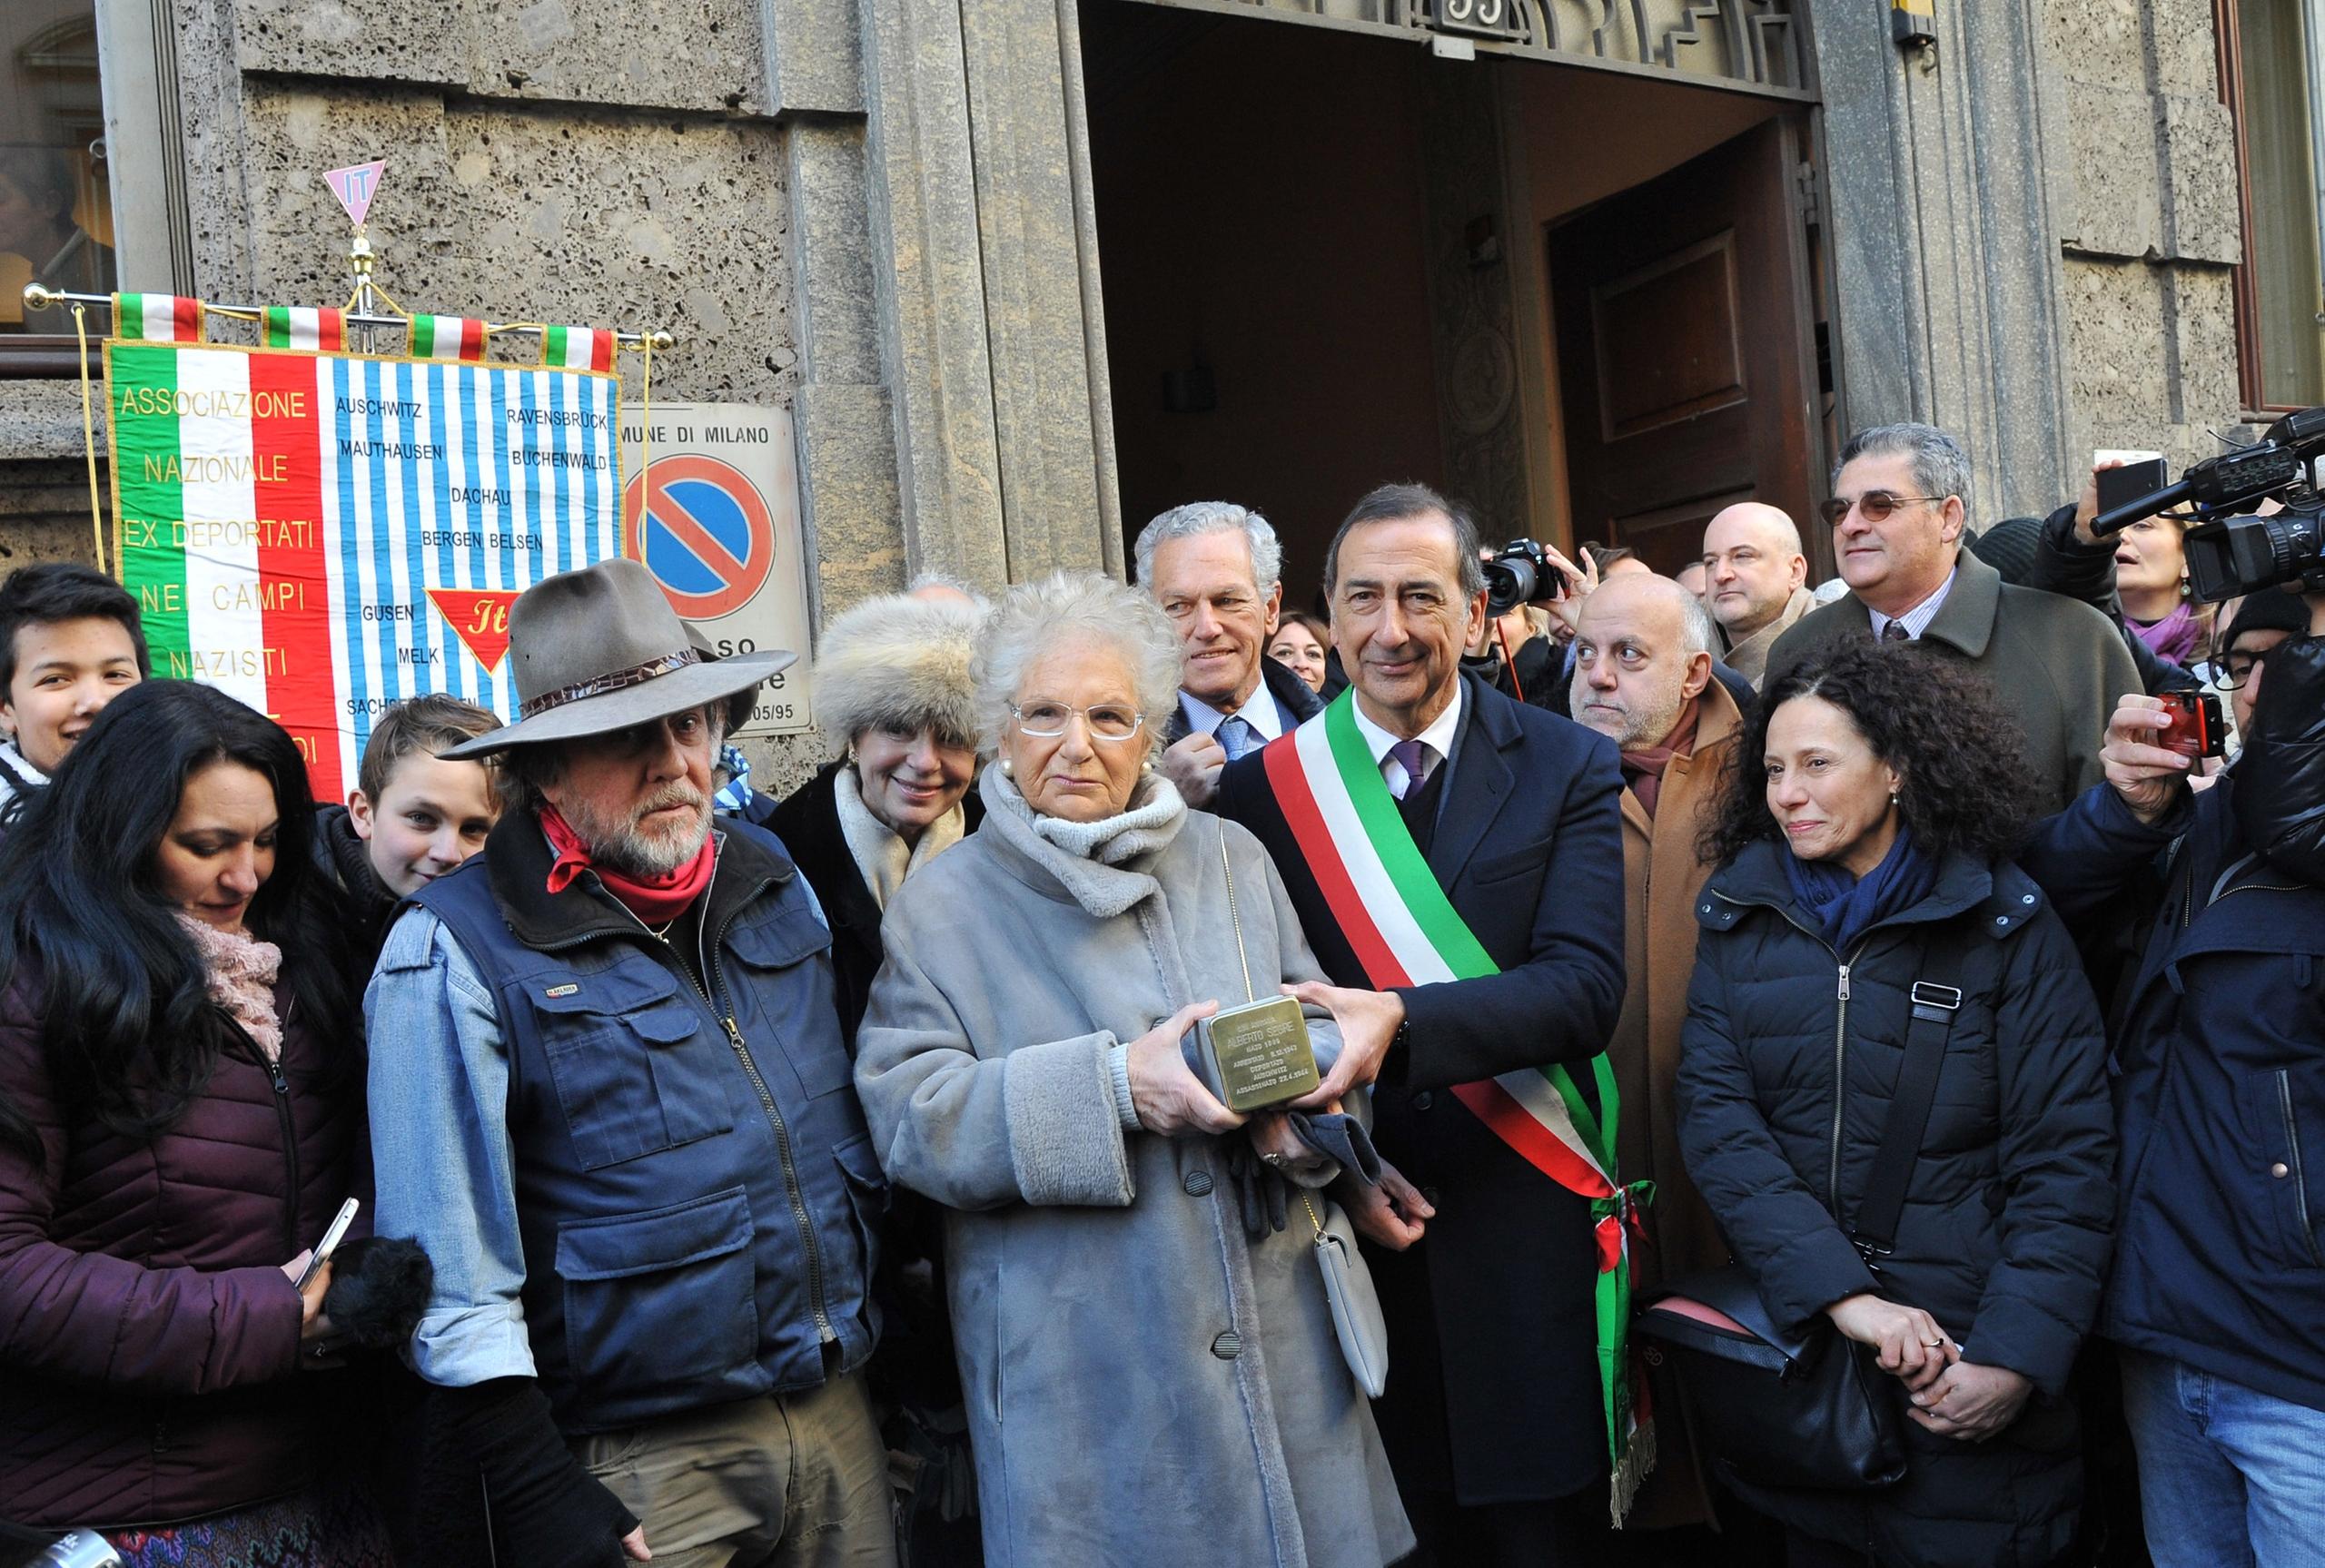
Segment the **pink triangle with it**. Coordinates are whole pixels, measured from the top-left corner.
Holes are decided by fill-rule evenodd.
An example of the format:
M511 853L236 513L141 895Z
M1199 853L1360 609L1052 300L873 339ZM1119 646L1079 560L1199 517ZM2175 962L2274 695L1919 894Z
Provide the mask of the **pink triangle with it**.
M354 224L361 225L378 189L386 160L375 160L369 163L325 172L323 177Z

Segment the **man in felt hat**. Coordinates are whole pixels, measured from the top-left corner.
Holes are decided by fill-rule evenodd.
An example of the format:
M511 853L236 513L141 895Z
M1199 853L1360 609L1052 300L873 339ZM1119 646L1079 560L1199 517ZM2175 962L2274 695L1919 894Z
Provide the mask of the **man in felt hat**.
M544 579L517 598L510 618L519 722L445 752L447 758L500 754L510 806L478 857L415 894L391 929L366 998L379 1232L419 1240L435 1264L434 1287L410 1355L431 1389L416 1489L422 1562L584 1565L651 1560L692 1568L731 1563L890 1564L895 1560L883 1449L860 1375L877 1334L867 1289L882 1181L857 1105L834 1005L828 932L813 895L774 835L711 813L712 772L733 698L794 662L787 651L704 660L645 567L618 558Z

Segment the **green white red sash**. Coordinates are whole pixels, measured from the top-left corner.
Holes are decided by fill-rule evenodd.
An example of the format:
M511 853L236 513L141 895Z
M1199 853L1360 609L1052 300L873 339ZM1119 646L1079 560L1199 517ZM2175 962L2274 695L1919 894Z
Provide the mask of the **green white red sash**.
M1500 971L1445 894L1407 829L1355 719L1353 689L1264 750L1262 761L1277 802L1334 918L1375 990L1487 977ZM1619 1105L1611 1069L1603 1052L1590 1061L1601 1113L1596 1117L1564 1066L1553 1064L1454 1087L1454 1096L1510 1149L1561 1186L1590 1201L1598 1243L1598 1347L1614 1480L1612 1510L1618 1524L1654 1459L1653 1427L1628 1356L1631 1237L1637 1228L1639 1206L1652 1200L1651 1182L1622 1183L1615 1155Z

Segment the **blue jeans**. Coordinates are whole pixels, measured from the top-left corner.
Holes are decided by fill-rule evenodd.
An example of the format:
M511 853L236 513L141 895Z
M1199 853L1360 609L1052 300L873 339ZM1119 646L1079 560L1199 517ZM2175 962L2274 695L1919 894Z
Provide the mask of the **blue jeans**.
M2121 1352L2126 1415L2137 1451L2143 1518L2148 1547L2157 1568L2314 1568L2325 1559L2325 1412L2271 1395L2178 1361L2126 1348Z

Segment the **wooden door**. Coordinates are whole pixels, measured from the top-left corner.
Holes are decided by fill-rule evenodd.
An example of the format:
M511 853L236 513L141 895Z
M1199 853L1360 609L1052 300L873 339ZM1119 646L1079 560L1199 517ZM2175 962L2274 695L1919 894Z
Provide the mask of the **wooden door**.
M1781 507L1797 522L1814 564L1830 555L1808 509L1825 491L1806 232L1796 202L1802 131L1796 122L1784 118L1766 123L1651 181L1588 208L1548 232L1549 263L1574 537L1628 545L1658 571L1671 573L1700 555L1703 524L1726 504L1754 498Z

